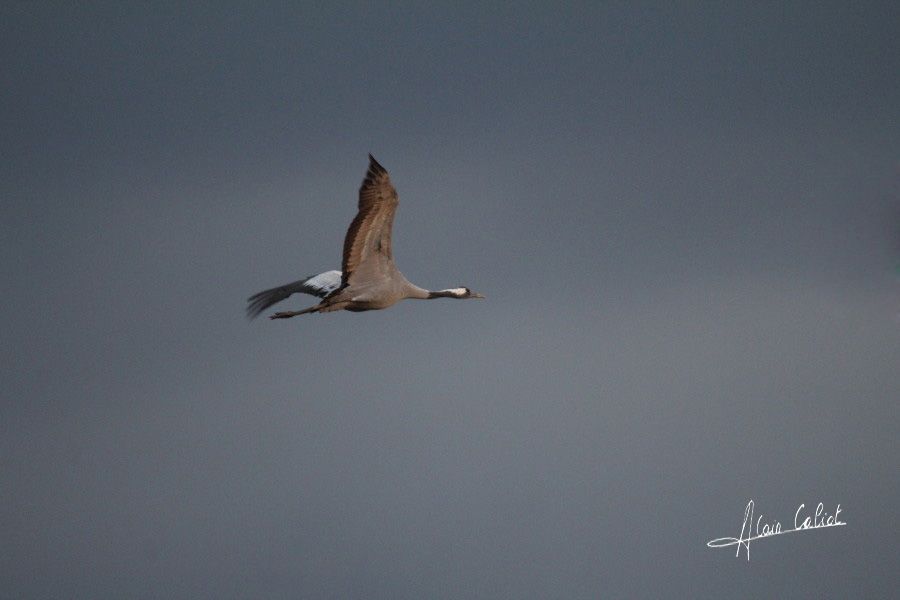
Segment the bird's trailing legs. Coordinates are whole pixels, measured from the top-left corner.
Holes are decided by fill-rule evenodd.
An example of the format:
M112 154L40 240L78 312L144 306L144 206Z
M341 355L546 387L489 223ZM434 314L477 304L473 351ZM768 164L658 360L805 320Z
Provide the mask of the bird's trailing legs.
M278 312L269 316L270 319L283 319L290 318L295 316L309 313L316 312L319 307L316 306L298 311L290 311Z

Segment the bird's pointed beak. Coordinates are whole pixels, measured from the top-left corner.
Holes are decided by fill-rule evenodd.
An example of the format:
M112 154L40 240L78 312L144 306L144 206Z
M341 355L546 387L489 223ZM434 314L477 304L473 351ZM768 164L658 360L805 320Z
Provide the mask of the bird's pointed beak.
M473 292L470 298L485 299L485 296L481 295L483 294Z

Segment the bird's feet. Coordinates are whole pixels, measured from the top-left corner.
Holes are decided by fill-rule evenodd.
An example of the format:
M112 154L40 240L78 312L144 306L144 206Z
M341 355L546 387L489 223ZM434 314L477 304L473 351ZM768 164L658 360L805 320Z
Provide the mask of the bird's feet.
M280 312L270 315L269 319L279 319L290 318L295 316L301 313L294 311L288 311L286 312Z

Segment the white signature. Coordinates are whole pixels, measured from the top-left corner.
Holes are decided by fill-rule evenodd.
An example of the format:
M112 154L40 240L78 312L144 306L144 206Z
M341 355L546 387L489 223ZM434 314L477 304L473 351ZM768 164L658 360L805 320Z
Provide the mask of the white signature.
M751 498L746 507L741 531L738 538L724 537L711 540L707 543L708 547L719 548L737 545L736 558L743 547L746 551L748 561L750 557L750 542L757 539L799 531L841 526L848 524L838 518L841 508L839 503L833 514L825 512L823 503L819 503L814 513L806 514L805 518L801 515L806 504L801 504L795 513L793 529L783 529L781 523L777 521L762 523L763 516L761 513L754 523L754 503Z

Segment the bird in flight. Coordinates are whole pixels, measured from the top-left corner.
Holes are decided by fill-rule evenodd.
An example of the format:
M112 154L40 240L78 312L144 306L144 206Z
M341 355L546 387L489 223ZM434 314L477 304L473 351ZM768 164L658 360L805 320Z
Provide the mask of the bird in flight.
M460 299L485 298L466 287L459 287L433 291L426 290L409 282L394 264L391 245L392 224L399 200L388 173L370 154L368 170L359 191L358 212L346 233L343 249L342 270L331 270L284 285L260 292L248 298L247 315L252 318L295 293L305 293L322 298L317 305L297 311L276 312L269 319L282 319L304 314L345 310L356 312L385 309L404 299L456 298Z

